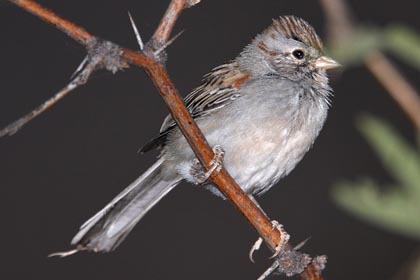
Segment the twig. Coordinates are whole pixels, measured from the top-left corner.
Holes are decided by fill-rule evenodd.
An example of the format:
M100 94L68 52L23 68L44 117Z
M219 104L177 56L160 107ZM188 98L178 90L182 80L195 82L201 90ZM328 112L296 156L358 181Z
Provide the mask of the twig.
M8 135L10 136L14 134L19 130L26 124L39 115L51 107L60 100L73 90L79 86L75 83L70 82L69 84L57 93L52 97L26 115L11 123L2 129L0 131L0 137Z
M395 101L408 116L418 130L420 130L420 95L403 76L391 63L381 51L373 51L364 58L365 65L376 79L380 82ZM354 27L352 23L350 10L345 0L319 0L323 8L327 18L327 25L333 45L337 45L340 40L351 35L354 31Z
M13 135L26 124L54 105L69 93L87 82L91 74L96 70L104 68L114 73L128 65L123 61L119 60L120 50L114 43L93 39L87 45L88 54L73 74L68 85L66 86L52 97L36 108L27 114L0 130L0 137L7 135Z
M413 253L411 253L407 260L405 260L403 264L399 267L397 273L390 279L395 280L417 280L419 279L420 271L420 248L417 246Z
M346 1L328 0L319 0L322 6L328 22L327 27L328 35L329 39L335 43L339 42L341 39L346 38L353 32L352 21L348 12L349 8L348 9Z
M259 277L258 278L257 280L265 280L267 278L278 269L279 265L277 261L274 261L272 265Z
M420 132L420 101L419 94L403 76L381 52L377 51L370 54L366 57L365 62L366 66L375 77L384 87L401 108L408 116Z
M168 41L173 28L177 19L182 11L187 8L191 7L199 3L202 0L172 0L163 17L151 40L159 46L163 45Z
M58 29L62 31L75 40L81 44L86 46L89 40L93 39L93 36L83 29L77 26L71 22L64 19L48 9L45 8L33 1L23 0L8 0L11 2L29 12L39 17L45 21L53 25Z
M207 171L212 166L208 165L214 156L213 152L180 98L177 90L171 81L162 62L154 55L154 51L167 43L176 20L183 9L190 7L199 2L192 0L172 0L165 14L151 40L145 46L144 52L140 53L124 48L120 48L121 52L121 59L130 64L143 68L150 77L161 96L164 100L172 116L181 130L198 159ZM273 229L271 221L265 215L250 199L234 181L224 167L220 172L214 175L209 178L212 184L216 185L219 189L235 206L238 210L253 226L271 250L274 251L281 238L281 234L278 229ZM99 40L83 29L68 21L59 17L59 16L51 11L44 8L30 0L8 0L46 21L56 26L61 30L86 47L93 40ZM301 273L301 279L322 279L322 277L316 278L305 278L306 273ZM311 266L308 266L308 273L310 272Z

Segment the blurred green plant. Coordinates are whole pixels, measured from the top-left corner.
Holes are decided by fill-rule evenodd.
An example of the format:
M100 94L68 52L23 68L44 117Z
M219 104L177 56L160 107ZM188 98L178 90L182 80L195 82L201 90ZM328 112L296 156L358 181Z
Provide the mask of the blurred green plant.
M387 170L397 183L396 185L380 186L371 178L365 178L361 179L357 182L340 182L335 185L332 192L334 200L337 204L360 218L384 228L403 235L420 240L420 136L418 139L418 147L412 146L402 137L390 125L383 121L374 117L366 115L357 119L357 127L375 151L378 156Z
M374 50L383 50L395 55L406 63L420 70L420 35L412 29L403 25L391 25L382 29L379 29L361 25L354 32L347 37L343 38L338 44L330 48L329 54L345 66L356 65L361 64L367 55Z

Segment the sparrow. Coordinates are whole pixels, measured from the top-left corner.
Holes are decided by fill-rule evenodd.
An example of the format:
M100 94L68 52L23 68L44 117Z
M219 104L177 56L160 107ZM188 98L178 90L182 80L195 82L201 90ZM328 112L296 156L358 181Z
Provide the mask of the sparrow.
M329 85L326 70L339 66L337 62L324 55L322 43L312 26L302 19L294 16L282 16L272 21L272 25L254 38L233 61L215 68L208 74L204 76L202 84L190 93L184 100L187 108L211 146L215 147L216 155L223 156L223 165L246 194L252 196L264 194L283 177L291 172L313 144L324 124L330 104L332 90ZM75 251L84 250L99 252L108 252L114 250L127 236L134 227L148 211L183 180L196 184L199 183L221 198L225 197L214 186L204 180L200 179L200 167L193 152L171 116L167 116L164 121L158 136L141 148L142 153L156 148L161 150L158 160L146 171L95 215L83 224L71 243L76 247Z

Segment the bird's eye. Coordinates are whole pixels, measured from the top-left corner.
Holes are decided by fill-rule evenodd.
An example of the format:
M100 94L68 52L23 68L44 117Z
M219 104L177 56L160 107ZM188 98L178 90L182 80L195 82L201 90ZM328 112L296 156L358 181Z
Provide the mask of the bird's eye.
M305 56L303 51L301 50L294 50L292 53L295 58L300 60L304 58L304 56Z

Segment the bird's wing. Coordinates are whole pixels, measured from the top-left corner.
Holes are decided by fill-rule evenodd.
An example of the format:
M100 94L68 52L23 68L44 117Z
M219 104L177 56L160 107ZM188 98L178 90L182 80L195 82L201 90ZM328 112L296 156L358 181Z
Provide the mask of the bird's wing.
M185 97L184 102L191 115L195 119L204 116L227 105L240 96L239 87L249 79L249 75L240 70L237 64L233 62L229 64L225 64L215 68L211 72L204 76L202 84ZM141 148L139 151L143 153L158 147L164 145L168 134L172 129L176 127L176 124L170 114L165 119L161 127L159 135Z

